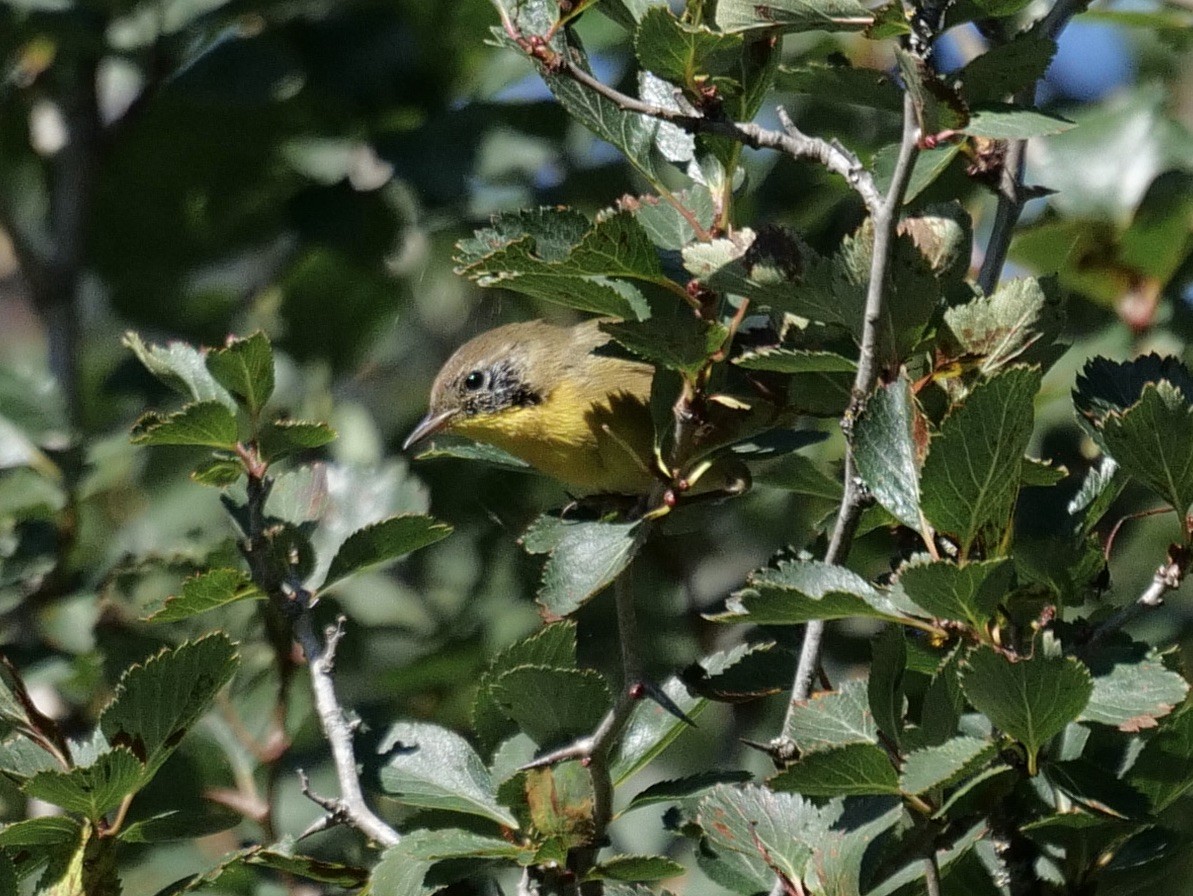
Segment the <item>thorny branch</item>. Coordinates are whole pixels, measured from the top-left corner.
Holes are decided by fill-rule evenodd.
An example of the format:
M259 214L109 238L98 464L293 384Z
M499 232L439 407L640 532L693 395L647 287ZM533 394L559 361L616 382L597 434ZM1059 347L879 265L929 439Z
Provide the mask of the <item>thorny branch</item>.
M1170 550L1168 558L1156 571L1151 581L1135 601L1121 608L1099 625L1081 647L1081 654L1086 657L1106 638L1121 629L1147 610L1163 606L1165 595L1181 586L1192 558L1188 549L1174 544Z

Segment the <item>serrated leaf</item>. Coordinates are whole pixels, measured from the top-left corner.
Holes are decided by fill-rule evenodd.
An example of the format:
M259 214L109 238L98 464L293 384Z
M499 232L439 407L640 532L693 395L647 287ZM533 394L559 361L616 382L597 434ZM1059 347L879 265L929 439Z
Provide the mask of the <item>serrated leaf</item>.
M948 335L954 343L953 351L958 355L971 355L980 358L980 370L987 375L1015 360L1039 360L1040 349L1050 347L1058 336L1064 321L1059 295L1053 280L1017 279L1004 282L990 297L979 297L968 303L947 308L944 316Z
M919 472L919 460L923 453L927 435L908 381L901 377L895 382L879 387L869 399L854 428L854 456L858 474L877 501L902 523L918 531L921 526Z
M1165 380L1145 386L1139 401L1123 413L1107 415L1100 429L1101 439L1107 451L1125 472L1158 494L1183 516L1193 502L1193 407L1180 389Z
M785 33L808 31L851 31L862 30L872 22L872 15L868 9L853 0L770 0L766 3L758 3L747 0L722 0L716 6L716 24L722 31L733 32L759 29L780 31Z
M335 440L337 434L330 426L322 422L284 419L267 422L261 429L260 442L262 454L269 460L276 460L299 452L321 447Z
M784 561L776 568L763 569L751 574L747 581L747 589L737 592L727 600L725 612L706 617L719 622L740 622L747 619L755 624L798 624L817 619L868 617L894 621L904 619L903 613L885 594L848 569L816 561Z
M751 779L751 773L744 771L706 771L677 779L661 781L651 785L635 795L623 811L628 812L643 806L680 801L718 785L744 783Z
M1148 802L1144 795L1100 765L1084 758L1073 760L1047 763L1043 771L1049 783L1072 800L1077 805L1090 812L1120 818L1142 818L1147 814Z
M957 537L965 555L977 540L992 532L997 538L1008 523L1017 496L1024 453L1031 434L1033 418L1033 402L1040 383L1040 373L1034 368L1012 367L974 386L962 406L953 410L945 420L939 433L932 438L921 476L922 506L925 515L937 530Z
M1056 43L1033 28L1006 42L994 44L984 53L972 59L956 73L966 98L971 104L1003 100L1033 86L1045 73L1056 51Z
M323 883L333 884L345 888L356 888L362 886L367 880L367 872L358 867L305 855L284 853L276 849L260 847L245 851L245 865L265 867L291 875Z
M127 825L120 830L119 840L129 843L152 843L183 840L188 840L221 832L234 827L243 820L243 815L227 807L206 801L198 813L192 809L167 811Z
M776 86L779 90L822 97L832 97L832 101L899 113L902 107L902 93L888 73L875 69L847 65L811 63L798 66L779 65L776 77Z
M235 448L238 437L237 423L234 414L217 401L205 401L186 406L181 410L166 416L151 412L145 414L136 422L130 439L134 444L152 445L199 446L231 451Z
M879 729L897 748L901 745L905 704L905 674L907 667L907 647L902 627L892 625L887 627L871 641L872 660L868 686L868 697L871 711Z
M963 649L957 646L933 674L925 694L921 712L920 728L925 744L938 745L945 742L957 732L959 721L967 705L959 681L959 668Z
M912 751L904 758L900 779L900 788L907 794L920 794L937 787L946 787L977 770L979 766L989 761L997 752L997 745L987 740L964 736L951 739L941 744Z
M557 746L570 738L590 733L596 726L610 705L611 699L605 680L594 670L566 669L527 665L510 670L500 675L491 685L491 693L506 715L517 723L518 727L540 746Z
M0 848L43 847L61 846L76 843L81 833L80 821L62 816L47 816L18 821L0 827Z
M246 338L232 340L225 347L211 350L206 355L207 368L216 381L241 402L252 417L257 416L271 397L274 389L274 362L271 344L263 332L259 331Z
M465 443L450 445L437 445L418 454L414 459L419 461L446 458L464 459L473 462L479 462L496 468L520 472L531 472L533 469L530 464L496 447L479 443Z
M524 547L531 554L549 553L537 599L544 608L556 616L565 616L577 610L616 579L629 565L640 546L638 522L620 523L601 521L574 521L543 514L534 522L521 539Z
M1125 411L1140 401L1147 386L1166 381L1180 391L1187 402L1193 403L1193 374L1176 356L1161 356L1155 352L1124 362L1116 362L1103 357L1095 357L1087 361L1077 380L1073 395L1074 404L1082 416L1098 427L1110 413Z
M1077 660L1070 657L1048 657L1039 651L1035 656L1013 660L989 647L981 647L971 652L963 663L961 685L969 701L997 727L1024 745L1028 753L1028 770L1034 774L1038 750L1069 723L1078 718L1088 703L1094 686L1088 669Z
M700 802L696 819L703 830L708 847L715 853L732 852L745 860L749 868L764 882L778 874L789 881L802 881L815 848L840 811L831 807L821 808L795 794L774 792L767 788L749 785L736 788L720 785Z
M1149 797L1157 814L1193 791L1193 706L1186 704L1176 712L1164 718L1155 734L1146 740L1136 761L1124 776L1124 780Z
M441 540L451 534L452 528L425 515L405 514L374 523L356 531L341 544L333 560L320 590L325 589L352 574L366 568L390 561Z
M585 876L585 880L646 881L657 881L678 876L685 873L685 867L674 860L663 856L637 855L615 855L601 861Z
M173 622L247 599L265 599L266 595L259 589L245 573L234 569L213 569L188 578L184 583L180 595L168 597L162 607L145 618L149 622Z
M474 238L457 243L457 272L484 286L498 286L577 309L627 319L639 319L648 315L645 300L635 287L616 277L657 282L665 280L656 251L641 226L628 212L617 213L592 224L582 214L566 209L541 209L495 216L491 227L477 232Z
M637 701L614 752L610 765L613 782L618 786L660 754L684 732L690 730L688 723L654 700L648 697ZM708 700L690 694L678 678L672 677L662 685L663 694L689 719L696 719L709 704Z
M788 713L783 736L791 739L803 754L845 745L861 743L874 744L878 743L878 729L869 705L866 681L852 680L842 684L837 691L819 693L806 700L793 703Z
M516 845L500 839L455 829L416 830L405 833L400 841L386 850L370 875L368 892L383 896L430 896L441 887L425 884L426 875L436 863L446 860L472 858L518 860L523 851Z
M726 73L740 58L744 39L739 35L713 31L706 27L690 25L681 21L665 6L656 6L647 11L639 21L634 40L635 52L641 66L662 78L683 86L696 87L700 76Z
M824 797L899 794L898 775L887 753L879 746L866 743L857 743L819 751L803 756L799 761L769 780L769 784L774 790L798 792L802 795Z
M218 383L206 368L205 353L183 342L172 342L164 346L146 344L137 333L129 331L124 334L123 344L130 349L145 368L166 386L197 402L215 401L234 413L237 407L236 402L226 389Z
M918 558L904 566L899 573L899 581L909 598L935 618L965 622L977 630L982 630L994 614L1010 583L1013 567L1010 560L975 561L962 565L943 560L929 561Z
M576 668L576 626L574 622L566 620L547 625L533 635L511 645L495 656L481 677L473 703L472 714L473 726L480 741L490 748L516 730L515 724L507 715L493 693L493 686L503 673L522 666L569 669Z
M1076 123L1060 117L1047 114L1034 109L1018 107L1007 104L988 103L971 110L970 119L962 129L965 134L993 139L1017 140L1062 133L1076 127Z
M379 773L382 788L406 805L477 815L516 830L518 824L513 815L497 802L496 792L489 773L478 755L462 737L446 729L425 723L401 722L390 727L377 751L388 756Z
M896 48L896 58L906 88L914 103L917 118L923 135L934 135L963 128L968 121L969 112L961 96L949 85L919 56L901 48Z
M129 750L118 747L99 756L97 760L88 766L72 768L68 771L43 771L28 779L21 787L26 795L59 806L67 811L81 814L97 823L105 814L119 805L123 799L138 790L143 783L143 766Z
M688 666L681 674L681 679L690 691L710 699L729 702L738 702L777 693L789 687L791 675L794 669L794 656L787 651L776 649L776 645L768 643L749 645L739 645L729 650L714 654Z
M650 196L639 197L633 206L633 213L651 242L661 249L678 251L698 238L698 233L693 225L693 221L704 231L709 231L716 215L710 190L702 184L695 184L686 190L669 195L668 200Z
M166 649L125 671L118 684L115 697L100 716L99 727L112 747L125 747L144 764L143 781L149 780L197 720L206 712L217 693L231 678L239 662L233 643L223 633L217 633L172 649Z
M1088 703L1079 717L1079 721L1090 721L1115 726L1123 731L1135 733L1157 727L1159 719L1169 714L1184 701L1189 691L1189 684L1181 675L1165 668L1162 662L1145 654L1146 646L1136 643L1114 643L1105 647L1091 662L1093 689Z
M721 348L728 336L727 328L718 323L699 320L693 314L683 312L672 317L654 316L645 321L601 323L601 329L636 356L655 365L693 374L707 364L709 357Z
M733 363L748 369L772 371L782 373L855 373L857 363L852 359L831 351L818 351L783 348L766 348L753 351L747 351L733 359Z

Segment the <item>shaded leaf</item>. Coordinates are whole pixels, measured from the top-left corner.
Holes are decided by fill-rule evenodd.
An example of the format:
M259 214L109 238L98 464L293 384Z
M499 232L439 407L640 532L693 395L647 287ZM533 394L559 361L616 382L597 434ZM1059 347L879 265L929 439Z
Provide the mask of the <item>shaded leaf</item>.
M905 704L905 686L904 677L907 665L907 648L902 627L892 625L887 627L871 641L872 662L868 684L868 699L872 714L880 731L897 747L901 745Z
M747 351L733 359L733 363L748 369L772 371L783 373L811 373L815 372L838 373L855 373L857 364L854 360L830 351L817 351L782 348L767 348L754 351Z
M118 748L101 755L90 765L65 771L43 771L28 779L21 788L28 796L48 802L96 821L118 806L124 798L138 790L143 783L143 766L129 750Z
M611 763L611 776L615 785L619 785L654 759L684 732L690 729L689 725L653 699L648 698L637 701L616 748ZM662 686L663 693L687 718L696 719L708 705L708 700L690 694L677 678L671 677Z
M226 389L216 381L206 366L205 353L185 343L171 342L164 346L146 344L137 333L129 331L124 334L123 344L130 349L146 369L165 385L195 402L215 401L233 413L237 407L236 402Z
M816 694L807 700L793 703L788 713L787 724L782 735L793 740L802 754L857 743L876 744L878 740L878 729L869 705L866 681L850 680L841 685L837 691Z
M239 662L233 643L223 633L217 633L172 649L167 649L126 670L118 684L115 697L100 716L99 727L112 747L125 747L144 765L143 782L149 780L197 720L206 712L217 693L230 679Z
M916 558L899 570L899 581L909 598L935 618L956 620L967 623L980 631L993 616L1010 583L1014 565L1008 560L976 561L961 565L945 560L927 561L923 558Z
M987 740L964 736L951 739L941 744L912 751L905 757L900 777L900 788L908 794L920 794L937 787L946 787L971 774L991 759L997 751L997 745Z
M744 771L724 771L716 770L698 773L677 779L661 781L651 785L635 795L623 811L628 812L643 806L680 801L717 785L743 783L751 779L751 773Z
M330 426L321 422L284 419L267 422L261 429L260 441L261 451L264 457L273 460L326 445L335 440L337 434Z
M741 645L705 658L687 667L681 674L681 679L690 691L710 699L729 702L738 702L780 692L788 688L794 667L794 657L790 652L777 649L774 644L764 643L751 645Z
M504 673L491 684L492 697L512 720L540 746L556 746L571 738L589 733L594 729L608 708L611 700L608 688L603 678L593 670L565 669L528 665L515 668Z
M953 409L931 441L921 478L922 505L925 516L938 530L957 536L964 553L987 532L1001 533L1009 521L1018 490L1024 453L1032 428L1034 399L1041 379L1037 369L1014 366L976 385L959 408Z
M994 139L1016 140L1062 133L1075 127L1075 123L1061 117L1047 114L1034 109L1018 107L1007 104L988 103L971 110L971 115L963 130L966 134Z
M466 858L517 860L523 856L523 851L517 846L504 840L455 829L433 830L416 830L405 833L400 842L386 850L370 875L368 892L390 896L429 896L441 887L425 883L426 875L437 862Z
M957 72L956 76L961 82L964 95L971 104L1003 100L1033 86L1045 73L1056 51L1056 42L1032 29L1015 36L1012 40L993 44L986 52L972 59Z
M655 6L644 14L638 24L634 39L635 51L640 64L660 77L677 84L696 87L698 76L728 72L739 60L743 44L741 35L713 31L706 27L691 25L681 21L665 6Z
M693 374L707 363L709 357L720 349L728 335L728 329L721 324L700 320L685 310L675 316L667 317L656 315L645 321L601 323L601 329L635 355L655 365Z
M212 569L189 578L184 582L180 595L168 597L162 607L145 618L148 622L172 622L247 599L265 599L266 595L251 581L247 574L235 569Z
M1165 668L1162 662L1151 656L1141 656L1143 645L1127 645L1123 647L1116 643L1105 647L1092 662L1093 688L1089 701L1079 717L1080 721L1091 721L1114 726L1125 732L1136 732L1156 727L1159 719L1169 714L1184 701L1189 691L1189 685L1181 675Z
M722 0L716 6L716 25L724 31L731 32L755 29L775 29L785 32L820 31L846 31L861 30L869 25L872 19L869 9L852 0L769 0L765 3L750 2L746 0Z
M771 779L770 786L778 791L793 791L802 795L828 797L834 796L899 794L899 777L886 751L877 745L866 743L855 743L819 751L803 756L800 760Z
M522 543L527 552L535 554L548 553L549 557L545 565L538 600L548 611L557 616L564 616L575 611L616 579L631 562L640 545L637 522L574 521L544 514L538 518L524 534Z
M352 574L366 568L392 560L441 540L451 533L451 527L426 515L406 514L377 522L355 532L342 543L332 562L321 588L325 589Z
M776 86L779 90L822 97L832 97L833 101L898 113L902 110L902 93L888 73L875 69L845 64L810 63L797 66L779 65L776 77Z
M684 866L672 859L662 856L634 855L614 855L602 860L585 875L585 880L652 881L661 880L682 875L686 870Z
M989 647L981 647L971 652L963 664L961 685L969 701L996 726L1023 744L1028 753L1028 768L1034 773L1036 755L1041 747L1080 715L1088 703L1093 687L1089 670L1076 659L1044 656L1041 651L1032 657L1012 660Z

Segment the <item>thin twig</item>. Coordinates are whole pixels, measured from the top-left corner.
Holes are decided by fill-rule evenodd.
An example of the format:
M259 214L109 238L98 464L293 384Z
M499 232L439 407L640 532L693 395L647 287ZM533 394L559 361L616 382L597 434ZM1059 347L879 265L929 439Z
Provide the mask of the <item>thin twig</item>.
M941 896L941 888L940 871L935 850L924 860L925 866L925 885L928 896Z
M324 734L330 746L341 796L332 803L359 830L378 843L389 847L400 841L400 835L371 811L364 799L352 743L354 727L347 719L338 702L332 677L335 649L343 635L344 616L338 617L335 626L328 627L324 637L320 637L313 624L311 611L308 607L299 615L295 629L296 637L307 658L316 711Z
M900 212L917 152L919 130L912 96L904 94L903 129L899 153L890 186L873 220L874 240L858 367L853 386L851 403L842 422L847 438L844 468L844 493L825 557L827 564L842 564L848 555L867 493L856 475L851 436L852 427L877 379L882 321L884 317L890 259ZM810 697L813 679L819 666L825 622L816 620L807 624L783 730L789 727L794 706Z
M882 203L882 197L871 175L853 154L837 143L805 135L794 126L784 110L779 111L786 133L770 130L753 123L739 123L728 119L700 116L642 101L607 85L571 61L560 58L556 61L555 73L565 75L614 103L624 111L633 112L671 123L692 134L701 133L729 138L752 148L768 148L780 151L796 159L809 159L819 162L832 172L842 176L860 197L871 215L876 215Z

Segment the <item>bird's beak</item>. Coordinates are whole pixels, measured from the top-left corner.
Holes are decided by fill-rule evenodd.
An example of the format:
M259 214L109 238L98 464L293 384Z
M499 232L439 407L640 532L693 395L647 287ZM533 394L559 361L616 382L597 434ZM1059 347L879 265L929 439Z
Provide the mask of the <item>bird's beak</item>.
M413 445L442 430L449 424L455 412L451 409L434 413L428 413L407 437L402 446L403 451L410 449Z

